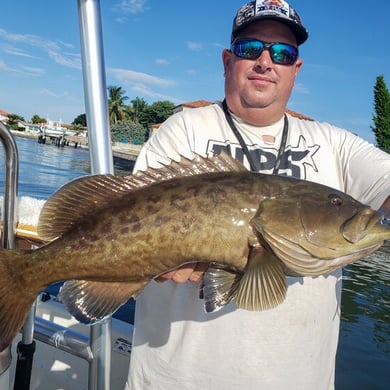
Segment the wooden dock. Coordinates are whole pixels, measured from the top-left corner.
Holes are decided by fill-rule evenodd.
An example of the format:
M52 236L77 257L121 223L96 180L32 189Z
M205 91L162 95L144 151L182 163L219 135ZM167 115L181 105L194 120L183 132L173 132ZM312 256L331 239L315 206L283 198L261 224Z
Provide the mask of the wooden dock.
M67 146L72 147L77 147L88 148L88 138L81 136L66 136L64 140L62 137L46 136L46 139L44 141L39 139L39 135L26 132L12 131L13 135L20 137L36 139L37 142L44 143L50 145L54 144L59 147L63 147ZM141 149L142 145L138 145L126 143L114 143L112 146L112 150L114 161L121 163L122 165L126 165L133 166L138 156Z

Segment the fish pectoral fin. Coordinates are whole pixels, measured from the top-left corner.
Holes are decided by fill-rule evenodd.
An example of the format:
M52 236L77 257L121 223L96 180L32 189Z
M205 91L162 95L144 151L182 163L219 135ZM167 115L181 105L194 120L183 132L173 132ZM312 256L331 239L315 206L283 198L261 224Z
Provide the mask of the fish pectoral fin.
M268 251L257 251L255 248L251 253L248 262L247 267L241 279L236 298L237 307L248 310L259 311L270 309L275 307L283 302L286 296L287 290L285 275L284 271L278 259L273 254Z
M230 302L235 297L240 280L242 276L242 273L233 272L222 269L211 267L209 267L204 276L201 291L201 298L203 298L205 302L205 312L214 312L219 310Z
M64 303L68 311L80 322L86 324L93 324L102 320L115 312L121 306L126 303L129 298L137 295L146 286L147 282L137 283L101 282L95 282L80 280L72 280L64 283L58 295L58 299Z

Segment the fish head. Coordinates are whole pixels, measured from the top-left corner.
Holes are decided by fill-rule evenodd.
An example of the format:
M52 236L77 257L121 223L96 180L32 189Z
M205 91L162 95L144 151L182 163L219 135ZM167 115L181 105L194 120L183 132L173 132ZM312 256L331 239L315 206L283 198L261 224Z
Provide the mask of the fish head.
M362 258L380 247L386 239L390 239L390 226L384 223L384 215L361 203L344 193L311 183L313 187L303 185L299 190L263 201L253 221L254 226L274 252L294 274L305 275L318 275L327 273L337 268Z

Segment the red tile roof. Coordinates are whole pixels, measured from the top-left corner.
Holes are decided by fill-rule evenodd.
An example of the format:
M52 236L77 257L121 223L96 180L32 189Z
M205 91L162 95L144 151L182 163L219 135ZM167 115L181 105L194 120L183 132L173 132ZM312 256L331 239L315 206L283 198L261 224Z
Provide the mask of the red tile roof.
M209 101L203 100L197 100L197 101L182 103L174 108L182 106L193 108L204 107L212 104L214 103Z
M12 114L8 112L1 109L0 110L0 114L4 116L8 116Z
M203 100L198 100L196 101L183 103L175 107L176 108L182 106L192 108L204 107L212 104L214 103L209 101ZM303 114L301 114L289 109L286 109L286 112L291 115L300 119L309 120L313 121L314 119L311 118Z
M314 119L303 114L298 113L289 109L286 109L286 113L290 114L290 115L298 118L301 119L307 120L314 121Z

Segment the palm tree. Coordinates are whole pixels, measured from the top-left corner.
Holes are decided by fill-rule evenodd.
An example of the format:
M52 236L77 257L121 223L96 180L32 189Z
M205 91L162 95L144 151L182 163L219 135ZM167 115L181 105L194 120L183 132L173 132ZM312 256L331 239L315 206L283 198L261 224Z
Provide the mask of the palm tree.
M125 105L125 101L129 98L123 94L126 92L120 87L113 86L109 86L108 89L109 94L108 103L109 116L110 120L110 124L115 124L119 121L128 120L130 115L129 107Z
M141 118L142 120L142 115L145 115L146 110L148 105L144 98L136 97L135 99L131 101L132 105L131 118L132 121L136 123L140 123Z

